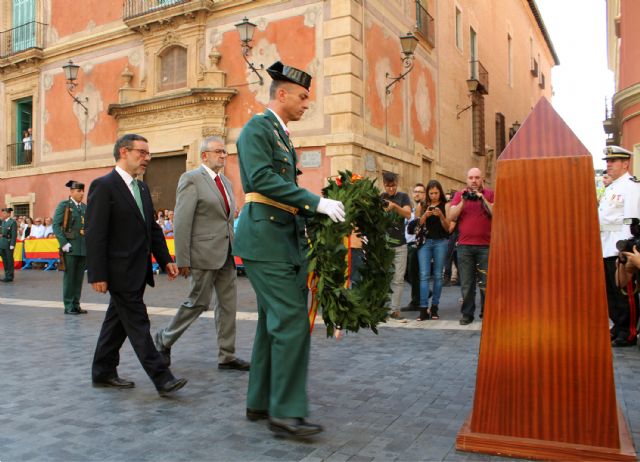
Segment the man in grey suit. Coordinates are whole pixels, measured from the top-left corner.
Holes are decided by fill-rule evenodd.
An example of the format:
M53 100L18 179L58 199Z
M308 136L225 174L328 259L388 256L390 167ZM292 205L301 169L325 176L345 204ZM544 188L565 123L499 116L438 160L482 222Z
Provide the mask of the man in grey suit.
M201 166L182 175L178 183L174 222L175 255L180 274L185 277L190 277L190 293L166 328L159 330L154 338L156 347L169 366L171 347L187 329L211 304L214 288L216 296L216 311L215 320L219 350L218 359L218 369L249 370L251 364L235 357L236 315L237 296L236 287L236 268L231 250L234 236L233 229L235 202L230 181L221 173L228 155L221 137L207 137L201 144Z

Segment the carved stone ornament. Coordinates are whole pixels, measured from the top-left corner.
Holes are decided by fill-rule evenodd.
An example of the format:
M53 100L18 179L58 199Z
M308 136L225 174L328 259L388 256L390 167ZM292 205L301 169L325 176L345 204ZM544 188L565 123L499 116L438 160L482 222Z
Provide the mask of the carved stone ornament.
M132 79L134 75L130 70L128 66L126 64L125 68L121 74L121 76L124 80L124 84L122 88L130 88L131 86L130 84Z
M217 66L221 58L221 54L215 46L213 46L209 54L210 66L211 70L219 70Z

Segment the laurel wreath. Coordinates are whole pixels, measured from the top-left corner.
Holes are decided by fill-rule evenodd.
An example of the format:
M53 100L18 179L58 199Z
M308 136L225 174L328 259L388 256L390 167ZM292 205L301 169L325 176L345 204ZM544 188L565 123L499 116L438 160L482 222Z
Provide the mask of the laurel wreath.
M361 177L348 171L341 171L336 179L330 178L329 183L322 191L324 197L340 201L344 204L346 216L345 223L334 223L325 215L316 214L308 223L307 230L311 245L308 264L308 270L317 282L312 290L315 301L322 310L323 319L327 329L327 336L332 336L336 328L356 332L361 328L369 328L377 334L377 324L386 322L391 281L393 276L393 265L394 253L387 233L394 215L384 211L379 189L375 186L375 180ZM348 288L348 250L344 243L344 238L350 235L354 229L363 237L364 263L359 269L361 281Z

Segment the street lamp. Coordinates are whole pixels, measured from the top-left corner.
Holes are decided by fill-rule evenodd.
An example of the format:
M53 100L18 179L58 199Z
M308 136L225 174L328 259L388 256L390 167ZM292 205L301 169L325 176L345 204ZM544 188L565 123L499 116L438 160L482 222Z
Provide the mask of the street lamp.
M388 145L388 125L387 121L388 117L388 111L387 98L391 93L391 87L401 80L403 80L407 74L411 72L414 66L415 55L413 54L418 43L418 38L409 32L405 35L400 37L400 40L402 51L401 61L406 71L402 72L397 76L393 77L386 71L385 77L391 81L385 88L385 141Z
M66 80L66 86L68 93L76 104L77 104L83 108L85 116L84 143L84 161L87 157L87 133L88 111L88 107L83 103L88 103L89 99L85 96L84 100L81 100L73 94L77 85L77 77L80 66L70 60L66 65L62 66Z
M515 135L521 126L521 124L516 120L512 125L510 129L509 130L509 140L511 140Z
M261 64L258 68L248 60L248 56L252 48L250 43L251 43L255 31L256 25L250 22L247 17L244 17L242 22L234 25L239 32L242 50L242 55L250 70L258 76L259 81L259 85L264 85L264 78L259 74L258 69L263 70L265 65Z
M414 52L418 42L418 38L408 31L407 35L401 36L400 39L403 55L401 58L403 65L407 70L396 77L392 77L387 71L386 78L392 81L386 86L385 90L387 95L391 93L391 87L406 76L413 69L415 56Z
M474 96L478 89L479 83L478 79L470 78L466 82L471 100L471 104L462 109L456 114L456 118L460 120L460 115L467 110L475 106ZM460 106L456 106L457 110Z

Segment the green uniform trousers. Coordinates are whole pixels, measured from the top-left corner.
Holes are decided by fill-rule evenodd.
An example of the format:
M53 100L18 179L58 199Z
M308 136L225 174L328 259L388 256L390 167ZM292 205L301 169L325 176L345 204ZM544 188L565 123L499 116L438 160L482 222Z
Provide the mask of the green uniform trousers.
M65 255L65 268L63 279L63 296L64 312L78 311L80 308L80 300L86 265L86 257L84 256Z
M13 281L14 277L14 250L8 248L6 249L0 249L0 258L2 259L4 268L5 276L5 280Z
M246 273L257 295L258 311L258 320L252 356L247 399L247 408L258 410L268 410L270 416L278 418L297 417L306 417L308 413L308 401L306 387L310 345L310 334L306 293L306 265L302 267L285 262L272 262L254 261L243 259Z

